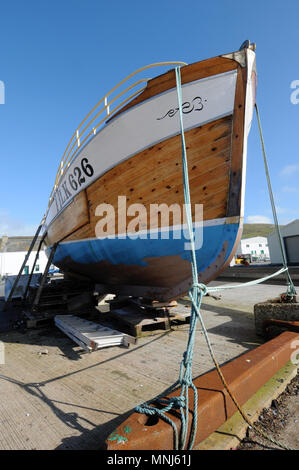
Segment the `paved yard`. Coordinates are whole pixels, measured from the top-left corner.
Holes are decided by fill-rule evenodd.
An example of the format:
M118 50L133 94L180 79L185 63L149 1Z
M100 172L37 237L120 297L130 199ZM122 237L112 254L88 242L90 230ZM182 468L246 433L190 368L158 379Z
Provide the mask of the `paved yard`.
M129 348L111 347L90 354L82 353L81 349L55 327L24 332L16 331L0 334L0 340L5 343L5 364L0 366L1 399L0 404L0 449L96 449L101 441L117 426L136 405L157 395L170 386L178 376L179 364L187 341L187 325L178 329L139 339L137 344ZM220 302L208 297L204 299L202 311L216 355L221 364L256 346L263 341L255 335L252 311L254 303L276 296L285 290L283 286L262 285L224 292ZM198 330L194 359L194 377L213 368L202 332ZM40 354L46 348L49 354Z

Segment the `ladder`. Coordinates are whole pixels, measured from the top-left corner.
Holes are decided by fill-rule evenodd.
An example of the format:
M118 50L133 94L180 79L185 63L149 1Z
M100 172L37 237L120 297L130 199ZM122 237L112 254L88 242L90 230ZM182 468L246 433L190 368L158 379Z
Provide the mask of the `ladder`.
M135 344L137 339L127 334L85 319L72 315L55 315L55 325L75 342L85 350L91 352L105 347L114 346L120 346L122 345L128 347L130 343Z
M45 218L43 218L32 240L23 262L9 294L4 306L5 311L12 300L13 295L19 283L22 273L30 255L35 245L42 228L44 224ZM36 310L40 299L41 292L47 278L48 272L54 256L56 250L57 244L54 244L53 246L44 272L32 306L32 311ZM39 243L38 248L32 268L26 286L23 296L23 301L25 301L27 297L28 291L31 281L40 250L45 239L47 233L45 232L42 237Z

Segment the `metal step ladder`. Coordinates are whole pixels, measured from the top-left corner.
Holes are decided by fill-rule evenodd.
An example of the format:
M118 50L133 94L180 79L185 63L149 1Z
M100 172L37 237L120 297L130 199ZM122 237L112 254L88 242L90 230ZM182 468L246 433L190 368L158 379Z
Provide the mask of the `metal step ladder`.
M56 326L86 351L91 352L105 347L114 346L119 346L123 345L129 348L129 344L135 344L137 339L127 334L85 319L72 315L56 315L54 320Z
M18 286L22 274L25 266L32 251L38 239L38 237L44 224L45 218L43 218L32 240L29 248L27 252L18 274L15 279L12 287L6 301L4 306L4 310L6 310L12 300L15 291ZM37 309L42 290L46 281L49 269L51 265L57 246L57 244L54 244L51 251L46 267L41 279L39 287L32 305L32 313ZM46 236L46 231L42 237L39 243L35 258L25 289L24 288L23 301L26 300L29 288L35 267L41 248Z

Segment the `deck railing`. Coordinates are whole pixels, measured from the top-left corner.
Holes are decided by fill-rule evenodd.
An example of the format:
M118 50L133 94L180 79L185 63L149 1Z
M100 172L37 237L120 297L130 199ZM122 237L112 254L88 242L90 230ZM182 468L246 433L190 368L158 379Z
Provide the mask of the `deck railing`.
M61 159L55 180L55 183L49 198L49 207L54 194L64 173L79 152L81 147L87 143L99 130L104 123L116 113L125 105L144 90L149 79L143 78L128 86L113 97L109 96L122 86L126 82L139 73L150 68L172 65L188 65L184 62L176 61L170 61L151 64L141 68L132 73L115 86L96 104L79 125L74 132L67 146Z

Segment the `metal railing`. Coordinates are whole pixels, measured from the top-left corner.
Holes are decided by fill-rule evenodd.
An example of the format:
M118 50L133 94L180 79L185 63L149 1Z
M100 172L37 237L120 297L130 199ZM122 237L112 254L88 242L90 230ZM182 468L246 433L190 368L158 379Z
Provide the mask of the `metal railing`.
M115 86L96 104L79 125L74 132L67 146L61 159L55 180L55 183L50 195L48 208L49 208L55 192L64 173L79 152L80 148L84 145L94 136L104 123L116 113L125 105L144 90L149 79L143 78L128 86L111 99L110 95L114 92L126 82L139 73L150 68L172 65L188 65L184 62L176 61L163 62L151 64L141 68L132 73ZM133 93L129 93L138 87ZM121 98L125 98L118 103ZM128 94L130 96L123 96ZM139 86L145 84L144 86Z

